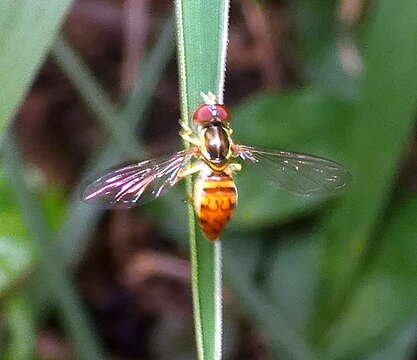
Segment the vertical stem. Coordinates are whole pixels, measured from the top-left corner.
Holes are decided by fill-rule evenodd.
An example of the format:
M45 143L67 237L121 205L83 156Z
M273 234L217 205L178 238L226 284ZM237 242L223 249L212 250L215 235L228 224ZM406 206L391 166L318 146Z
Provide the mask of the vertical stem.
M181 107L181 114L183 121L187 121L191 127L190 120L191 112L202 102L200 92L212 92L216 94L219 102L223 102L223 94L228 36L227 28L228 24L229 0L218 0L209 2L202 0L176 0L176 10ZM196 225L192 203L188 207L191 261L192 267L192 281L195 327L198 356L200 360L221 359L222 320L221 265L221 244L220 239L214 243L207 242L200 230ZM191 197L193 184L191 179L187 179L187 192Z

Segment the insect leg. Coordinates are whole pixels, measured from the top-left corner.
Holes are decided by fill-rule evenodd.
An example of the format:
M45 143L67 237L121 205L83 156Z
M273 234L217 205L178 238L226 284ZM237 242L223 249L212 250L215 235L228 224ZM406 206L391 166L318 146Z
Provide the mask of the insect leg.
M195 173L200 172L203 166L203 164L202 163L198 163L186 168L182 169L180 173L178 174L178 178L184 178ZM185 202L193 202L193 195L189 195L184 201Z
M202 168L202 163L198 163L196 164L195 164L190 167L182 169L178 175L178 178L183 178L193 174L200 171Z
M228 165L228 169L231 173L236 172L237 172L241 171L242 167L242 165L238 163L231 163Z
M192 130L188 125L187 123L181 120L179 122L181 129L179 133L182 138L186 141L194 145L198 146L200 145L200 141L197 138L193 137L192 136L193 131Z

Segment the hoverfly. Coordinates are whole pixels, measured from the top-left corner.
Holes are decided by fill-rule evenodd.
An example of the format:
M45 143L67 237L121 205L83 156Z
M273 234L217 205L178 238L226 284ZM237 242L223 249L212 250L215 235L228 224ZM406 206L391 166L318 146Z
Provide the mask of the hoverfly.
M200 227L207 239L216 241L229 220L237 203L238 195L232 174L241 170L242 165L233 160L240 159L262 167L270 176L274 184L291 192L306 195L317 193L330 193L346 186L350 179L350 173L342 166L330 160L305 154L274 150L265 150L234 143L231 138L232 130L230 126L231 116L227 106L217 103L215 95L200 93L205 102L194 111L193 118L194 132L185 122L180 121L181 128L180 136L190 144L190 148L169 155L128 165L108 172L88 185L83 194L83 201L98 201L113 207L128 208L157 198L166 192L182 179L193 174L198 174L194 187L193 200Z

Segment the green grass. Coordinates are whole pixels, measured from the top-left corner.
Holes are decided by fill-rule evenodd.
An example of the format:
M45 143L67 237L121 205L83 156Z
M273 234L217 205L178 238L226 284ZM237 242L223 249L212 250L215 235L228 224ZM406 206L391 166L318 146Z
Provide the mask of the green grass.
M324 243L321 294L324 303L319 308L320 325L326 323L325 316L332 318L344 310L345 299L361 266L373 241L378 237L384 224L380 222L391 196L390 191L395 178L398 161L408 139L413 125L417 99L417 13L417 3L413 1L405 1L400 8L389 1L381 1L376 8L366 36L370 45L366 49L364 58L368 69L361 83L361 97L355 104L350 131L351 140L347 150L347 162L355 178L352 188L333 211L332 215L324 220L323 245Z
M23 295L15 296L10 298L5 302L4 311L7 315L6 320L10 336L10 343L3 355L5 360L23 360L31 358L33 355L35 347L35 327L30 306L28 303L28 299Z
M176 5L177 34L181 101L181 118L192 126L191 120L192 112L202 103L201 92L216 94L219 102L223 103L223 90L226 67L225 63L228 37L228 8L229 4L227 0L217 0L209 3L205 1L177 0ZM192 202L188 206L192 277L195 329L198 356L200 360L220 359L222 342L222 292L221 275L222 269L221 240L211 243L205 239L195 221ZM187 190L188 196L192 196L192 180L187 178Z
M21 210L23 219L30 236L39 249L40 275L59 306L63 324L71 339L80 359L104 359L104 355L86 314L76 290L72 285L63 263L60 258L60 254L51 248L52 238L51 231L46 221L42 210L34 195L29 189L24 178L21 155L11 134L5 140L4 163L9 177L13 179L13 188L18 206Z
M295 32L294 53L305 87L287 92L261 92L246 99L233 109L234 140L259 146L306 152L330 158L345 164L353 173L353 182L348 192L332 199L300 198L259 184L259 174L244 170L237 176L240 204L221 244L214 245L204 239L195 223L192 206L188 207L197 349L200 360L220 358L222 336L221 311L221 246L224 251L224 277L245 319L258 327L269 343L273 358L304 360L393 360L407 360L415 347L417 232L415 195L398 188L397 176L401 158L412 140L417 98L417 3L412 0L404 0L400 6L389 0L381 0L370 7L355 34L364 63L364 74L352 76L343 69L337 56L338 28L334 16L338 2L297 0L291 4ZM132 92L119 104L114 103L70 44L57 33L70 1L6 1L0 5L1 124L2 134L0 186L0 296L5 325L0 334L5 359L34 358L35 339L44 316L54 308L78 358L102 360L105 356L71 280L71 273L87 247L90 235L104 211L79 202L80 187L86 178L129 157L144 157L147 152L142 140L131 137L134 127L145 127L147 107L174 49L174 20L169 20L155 45L146 57ZM108 135L106 146L92 156L80 181L67 200L50 189L44 194L35 186L13 139L6 130L48 50ZM200 92L214 91L222 100L223 90L227 3L177 0L177 19L181 105L181 117L188 122L194 108L201 103ZM147 217L166 236L182 244L187 223L186 218L161 215L177 208L182 194L174 193L158 200L153 208L143 210L158 217ZM192 187L191 179L186 186L189 192Z
M40 248L39 255L40 266L32 286L38 292L42 294L38 300L34 311L43 311L39 315L43 317L46 306L57 302L63 325L68 331L69 336L79 357L83 359L104 359L103 351L100 347L81 304L69 279L69 274L63 265L74 263L75 258L84 247L93 224L97 222L103 210L90 208L80 202L79 198L80 186L75 189L72 205L70 202L66 217L60 230L56 244L52 241L54 232L50 229L38 202L25 183L22 161L15 143L8 133L3 142L3 159L8 177L14 179L10 185L16 194L17 202L22 214L22 220L28 228L29 236ZM63 39L59 39L53 51L59 62L97 116L109 129L112 140L102 152L93 157L93 165L85 178L99 170L111 166L127 157L137 156L141 146L125 134L132 133L131 128L139 121L143 119L145 109L158 82L158 78L172 53L173 23L171 19L163 30L160 40L146 62L143 71L144 75L137 81L134 89L120 112L110 101L105 92L95 80L74 51ZM30 79L17 90L8 94L10 101L17 103L21 100L39 65L29 63L35 61L40 62L42 58L36 59L37 49L24 69L18 69L24 73L33 72ZM19 324L14 322L19 308L11 303L9 317L13 323L10 329L11 333ZM21 351L25 350L16 345L12 343L7 356L18 359ZM120 126L122 132L110 123L120 117L126 123L126 127ZM26 17L31 13L29 8L19 9L18 3L14 10L18 14L23 13ZM9 78L9 72L4 77L6 90L9 82L13 82L18 75ZM28 42L32 41L33 32L26 31ZM61 14L55 6L50 6L56 16ZM52 35L58 31L58 26L50 29ZM39 15L38 9L32 9L35 17ZM52 26L56 20L53 16L50 20ZM27 271L27 264L19 270ZM12 28L9 36L14 36ZM25 329L23 322L19 328ZM39 40L45 35L41 32ZM120 152L114 151L115 146ZM10 276L9 281L15 279ZM44 46L50 45L47 41ZM14 87L18 84L9 84ZM14 113L10 112L8 118Z
M10 0L3 0L0 5L0 63L2 88L0 92L0 131L3 131L15 113L45 57L72 2L71 0L41 0L37 1L25 0L18 1Z

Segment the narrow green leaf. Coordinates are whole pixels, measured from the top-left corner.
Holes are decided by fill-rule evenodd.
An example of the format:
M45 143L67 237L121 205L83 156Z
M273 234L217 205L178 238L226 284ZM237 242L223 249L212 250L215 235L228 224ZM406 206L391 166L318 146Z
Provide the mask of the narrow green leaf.
M103 209L85 204L80 201L80 194L87 179L105 169L127 160L121 148L117 147L113 136L102 150L93 156L86 172L74 190L68 210L68 214L59 234L58 245L65 255L67 263L73 263L78 260L79 254L83 252L87 245L88 236L103 213ZM162 30L161 35L151 52L145 59L135 82L134 88L120 112L118 126L125 127L124 133L128 132L135 133L136 126L145 124L145 113L165 68L172 55L175 46L174 39L174 24L173 17L169 17ZM80 90L85 102L90 105L93 112L98 116L105 116L97 107L102 99L108 99L107 95L101 96L106 91L95 81L90 73L84 80L78 78L83 72L74 72L73 74L76 78L69 79L83 87L83 91ZM133 145L127 141L129 154L134 154L137 148L136 158L143 158L147 155L140 138ZM112 114L117 111L110 101L105 101ZM65 66L64 62L60 61L61 66ZM84 81L90 81L87 85Z
M36 333L28 300L22 295L19 296L15 295L5 301L2 311L3 310L10 341L2 359L7 360L26 360L35 358L35 345Z
M362 82L360 99L356 107L351 130L352 138L349 148L350 160L347 164L352 170L354 180L351 189L329 219L325 221L322 264L322 283L320 289L320 308L315 319L315 335L322 337L325 330L343 309L343 304L349 297L353 278L363 260L372 237L378 229L379 220L385 208L393 181L397 161L414 122L417 99L417 6L416 0L403 0L401 6L389 0L382 0L377 2L366 40L368 47L365 51L365 60L366 72Z
M51 52L62 69L75 86L88 106L95 114L97 118L112 137L114 142L120 149L124 153L129 157L135 158L142 150L138 145L133 135L135 133L130 131L121 117L119 112L100 85L95 79L74 49L70 46L64 38L59 36Z
M66 265L76 265L88 244L89 236L104 212L103 208L90 206L80 201L80 194L87 179L101 171L126 160L120 148L116 145L113 136L104 148L93 155L87 170L75 188L70 199L65 220L60 229L55 246L62 255ZM164 69L172 55L175 46L174 37L174 26L173 17L170 17L164 26L160 36L154 47L144 61L132 92L128 97L121 111L121 121L119 125L124 127L134 134L136 125L144 126L146 110L162 75ZM82 79L69 79L84 87L81 93L87 104L91 106L94 113L98 115L102 112L92 107L108 97L103 88L95 81L89 84L85 84ZM50 299L49 294L42 290L43 280L42 276L37 276L34 286L34 292L42 295L37 298L37 308L44 310ZM108 101L107 105L113 114L117 109ZM94 78L89 74L85 80L89 81ZM93 98L100 93L105 95L101 98ZM140 157L147 156L144 152L136 155ZM82 72L75 72L74 76L79 76ZM129 151L134 151L134 145ZM138 141L138 146L143 147Z
M18 237L15 237L9 234L7 235L0 234L0 298L3 297L9 288L13 288L15 283L22 279L32 264L34 257L34 248L30 242L26 239ZM2 214L1 220L10 223L10 215L12 216L12 221L21 226L21 219L14 214ZM16 218L19 221L15 222Z
M1 0L0 5L0 83L0 131L2 131L17 109L41 64L60 26L62 21L72 2L71 0L19 0Z
M28 238L28 235L23 222L22 216L15 202L10 190L5 172L2 168L0 171L0 266L0 298L4 298L8 294L9 290L15 288L16 284L25 277L25 273L29 271L35 256L35 248Z
M44 218L40 206L31 192L28 188L24 178L20 153L11 134L5 140L4 162L9 178L12 179L11 184L18 204L21 209L26 226L31 237L38 247L40 254L41 272L53 296L56 300L60 308L63 319L63 325L66 329L74 344L78 357L85 360L104 359L103 352L95 336L80 300L75 291L65 270L64 263L61 259L58 252L51 246L52 242L50 231Z
M212 92L216 94L219 102L223 102L223 92L227 38L229 0L218 0L209 2L202 0L176 0L176 8L181 104L181 114L183 121L190 122L193 109L202 103L200 92ZM191 202L188 209L189 217L194 313L196 338L199 360L221 359L221 337L222 333L221 298L221 242L210 243L203 237L195 221ZM187 179L187 192L190 197L192 192L192 180Z

